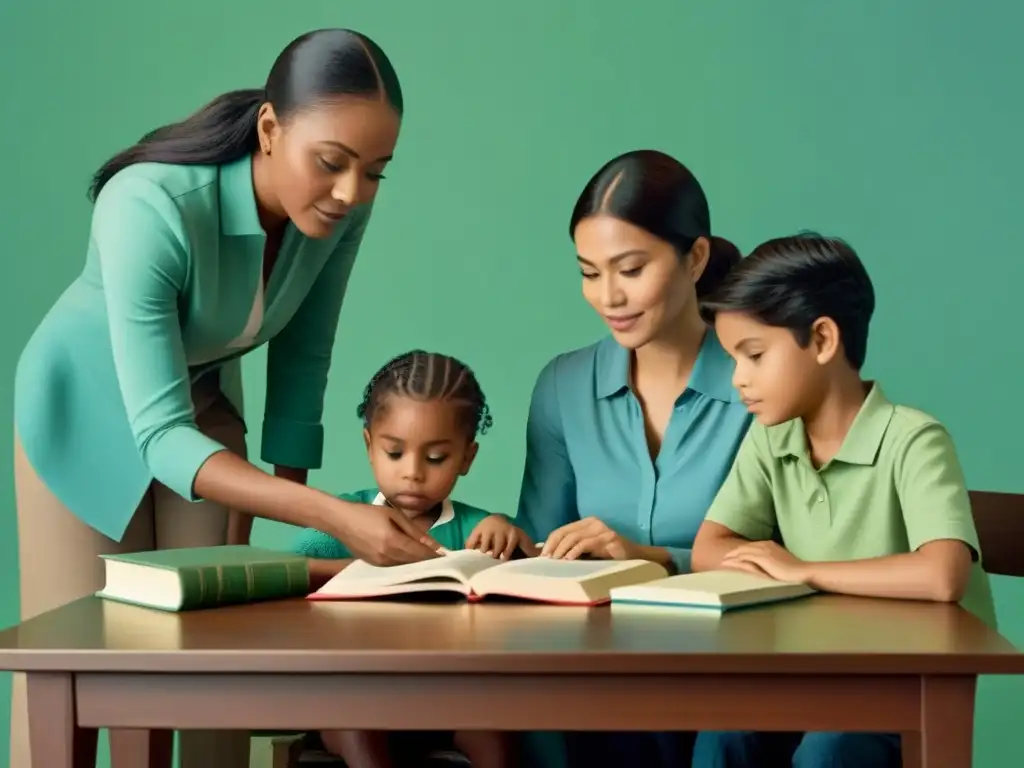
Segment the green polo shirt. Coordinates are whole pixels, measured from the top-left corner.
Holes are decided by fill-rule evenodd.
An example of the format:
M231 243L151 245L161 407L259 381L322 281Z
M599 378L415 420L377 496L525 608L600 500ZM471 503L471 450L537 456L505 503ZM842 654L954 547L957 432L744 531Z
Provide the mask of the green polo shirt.
M469 536L479 523L489 517L491 513L455 500L448 499L443 502L441 513L429 531L430 536L443 547L450 550L463 549ZM315 559L348 559L354 556L342 542L327 534L311 528L301 530L290 548L291 552ZM358 503L380 506L387 503L378 489L373 488L342 495L338 498Z
M875 382L835 457L817 470L812 463L801 419L769 427L754 423L740 447L735 463L706 517L750 540L770 540L777 531L785 548L804 561L837 561L872 558L912 552L933 540L953 539L965 542L975 553L970 582L961 604L991 626L997 625L989 579L981 567L980 550L964 476L950 434L936 419L922 412L889 402Z

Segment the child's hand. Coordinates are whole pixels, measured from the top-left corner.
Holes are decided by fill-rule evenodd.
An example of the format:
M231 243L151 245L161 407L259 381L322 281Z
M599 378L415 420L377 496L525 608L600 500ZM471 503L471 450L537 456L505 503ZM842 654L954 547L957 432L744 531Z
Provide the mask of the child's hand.
M742 570L781 581L802 583L808 581L808 566L777 543L770 541L744 543L731 551L721 561L722 568Z
M528 555L536 555L536 548L528 536L503 515L493 514L481 521L470 534L465 545L467 549L475 549L489 554L503 560L507 560L518 547Z

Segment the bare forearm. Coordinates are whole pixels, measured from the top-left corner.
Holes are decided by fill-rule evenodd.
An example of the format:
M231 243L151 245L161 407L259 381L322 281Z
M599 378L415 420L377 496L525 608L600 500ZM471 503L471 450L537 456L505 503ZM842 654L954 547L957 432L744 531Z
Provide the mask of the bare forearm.
M301 527L321 529L329 504L337 502L332 497L298 483L268 474L232 452L225 450L214 454L203 464L194 481L194 490L197 495L251 516L269 519Z
M851 595L886 598L955 602L962 598L966 578L958 578L955 568L928 557L919 552L841 562L806 562L807 574L806 583L818 590Z
M734 533L723 526L705 523L697 533L691 553L691 567L694 572L713 570L719 568L724 558L734 549L749 542L746 538ZM708 525L714 525L717 530L708 530Z

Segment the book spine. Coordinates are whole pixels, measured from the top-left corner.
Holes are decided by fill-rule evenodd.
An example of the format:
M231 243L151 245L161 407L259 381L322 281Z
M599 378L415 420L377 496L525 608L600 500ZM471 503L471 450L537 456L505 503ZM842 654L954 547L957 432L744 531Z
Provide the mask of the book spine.
M189 610L265 600L304 596L310 592L310 578L308 564L304 559L288 562L274 563L270 562L245 565L213 566L181 568L179 574L182 582L183 598L182 610Z

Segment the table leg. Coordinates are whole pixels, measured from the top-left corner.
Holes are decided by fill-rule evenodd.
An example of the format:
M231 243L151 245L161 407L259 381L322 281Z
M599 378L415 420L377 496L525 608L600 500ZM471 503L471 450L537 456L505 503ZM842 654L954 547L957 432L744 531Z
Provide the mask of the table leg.
M111 759L111 768L171 768L173 756L173 730L163 729L110 729L109 736Z
M98 730L77 728L76 721L73 674L69 673L52 673L30 672L26 674L27 703L29 723L29 737L33 768L95 768Z
M920 765L924 768L971 768L973 752L973 728L975 704L976 676L967 675L963 676L922 676L921 732L920 737Z

